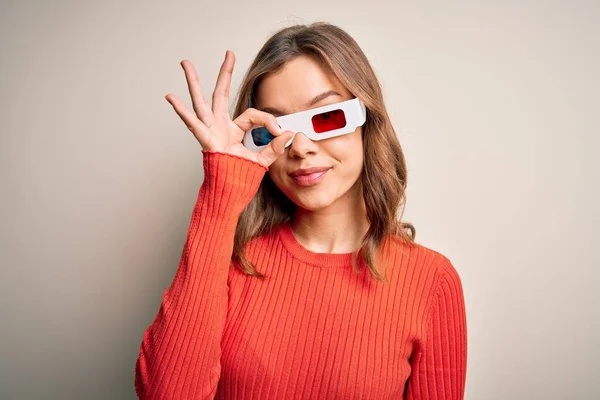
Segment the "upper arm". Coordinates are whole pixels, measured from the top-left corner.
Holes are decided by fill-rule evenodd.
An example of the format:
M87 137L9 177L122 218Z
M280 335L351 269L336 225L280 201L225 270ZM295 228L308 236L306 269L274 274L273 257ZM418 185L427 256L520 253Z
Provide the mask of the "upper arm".
M407 399L413 400L422 399L434 399L453 400L463 399L466 379L467 342L466 314L462 282L456 270L448 259L444 257L439 270L439 278L432 297L427 317L426 332L423 342L411 359L412 373L408 381L407 394Z

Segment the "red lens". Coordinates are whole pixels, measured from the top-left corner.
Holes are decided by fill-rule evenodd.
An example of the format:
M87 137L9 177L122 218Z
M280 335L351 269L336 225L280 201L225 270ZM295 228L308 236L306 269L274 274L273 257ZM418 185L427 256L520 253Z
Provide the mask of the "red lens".
M344 112L340 109L330 111L314 115L312 118L312 122L313 128L316 133L321 133L342 128L346 125L346 121Z

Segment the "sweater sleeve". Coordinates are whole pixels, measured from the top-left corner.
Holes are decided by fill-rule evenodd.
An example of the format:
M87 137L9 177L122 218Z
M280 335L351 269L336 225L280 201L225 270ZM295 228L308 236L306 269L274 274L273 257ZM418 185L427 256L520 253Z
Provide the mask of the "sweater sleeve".
M135 367L134 386L139 399L212 399L216 392L221 370L221 342L228 306L228 290L227 281L233 249L235 231L240 214L256 193L267 168L256 162L230 154L203 150L204 179L195 204L178 268L170 286L164 291L158 313L144 333Z
M458 400L464 398L467 360L467 338L466 315L463 291L459 275L448 259L444 258L443 264L440 269L437 288L432 299L425 338L412 358L412 374L408 381L407 394L407 400Z

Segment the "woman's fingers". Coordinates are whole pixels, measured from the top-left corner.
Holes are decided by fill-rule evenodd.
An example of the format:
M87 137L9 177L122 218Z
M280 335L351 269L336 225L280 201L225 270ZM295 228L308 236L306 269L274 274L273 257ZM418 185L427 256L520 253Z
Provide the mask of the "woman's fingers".
M232 73L235 62L235 54L227 49L225 57L220 69L212 99L213 101L213 105L212 110L215 115L225 116L229 117L229 97Z
M207 127L199 120L193 112L186 107L184 103L175 96L171 94L167 94L165 97L168 102L172 105L176 112L188 128L200 142L203 148L207 148L211 142L211 137Z
M227 49L219 74L213 95L212 110L204 97L196 70L189 60L181 60L181 65L184 70L194 111L189 110L183 102L172 94L168 94L164 97L173 107L188 129L192 132L203 148L216 150L234 148L239 152L244 132L255 126L265 126L275 138L260 154L255 154L248 151L249 159L259 159L268 167L277 157L285 151L285 144L294 134L289 134L284 138L279 138L281 130L277 123L276 118L271 114L251 108L246 110L232 122L229 113L229 96L233 69L235 62L235 54Z
M245 132L255 126L265 126L273 136L278 136L281 131L275 117L271 114L252 108L248 108L233 121L241 130Z
M184 70L189 91L192 100L193 108L198 118L205 124L209 126L213 124L214 116L210 107L203 95L202 90L197 73L192 63L188 59L181 61L181 65Z
M285 131L279 136L272 140L265 148L260 151L257 155L258 162L267 167L269 167L279 156L283 154L285 150L285 146L286 142L292 138L294 134L292 131Z

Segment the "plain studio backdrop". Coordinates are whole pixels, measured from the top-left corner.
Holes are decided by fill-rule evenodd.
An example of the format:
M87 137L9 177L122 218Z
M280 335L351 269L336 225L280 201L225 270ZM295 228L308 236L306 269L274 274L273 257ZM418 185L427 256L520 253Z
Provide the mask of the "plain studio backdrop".
M521 1L277 1L231 2L214 0L178 2L116 1L3 1L0 10L1 245L0 250L0 399L134 399L134 367L143 333L158 311L162 293L172 280L180 258L192 210L203 177L201 147L163 97L172 92L191 105L180 60L188 58L196 65L206 96L210 98L226 48L238 56L231 91L236 94L243 74L266 39L281 27L320 20L332 22L347 30L365 51L383 85L386 103L406 156L409 170L405 219L416 225L418 242L448 256L462 277L468 318L467 399L600 399L599 238L600 168L592 159L598 153L600 6L597 2Z

